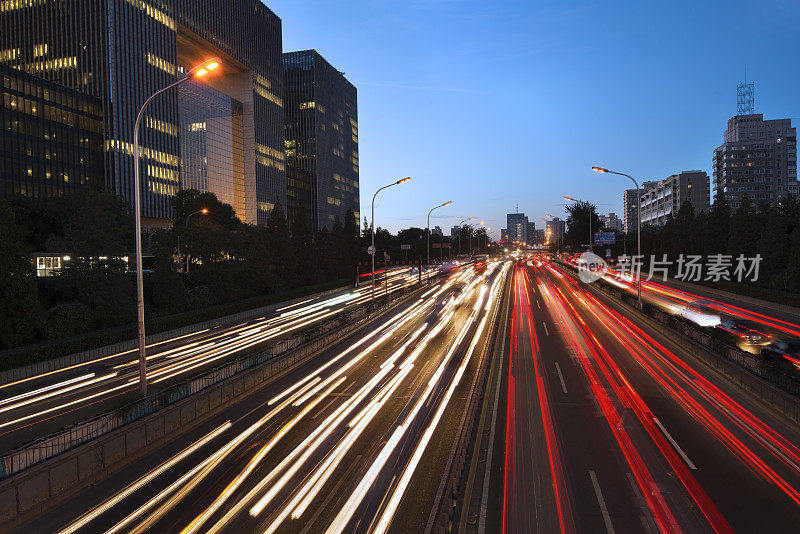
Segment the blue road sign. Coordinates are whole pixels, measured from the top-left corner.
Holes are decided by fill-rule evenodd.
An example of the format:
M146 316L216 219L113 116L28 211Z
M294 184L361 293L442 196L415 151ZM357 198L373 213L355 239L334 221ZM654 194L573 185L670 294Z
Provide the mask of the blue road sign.
M613 232L596 232L594 236L594 244L615 244L615 238L616 234Z

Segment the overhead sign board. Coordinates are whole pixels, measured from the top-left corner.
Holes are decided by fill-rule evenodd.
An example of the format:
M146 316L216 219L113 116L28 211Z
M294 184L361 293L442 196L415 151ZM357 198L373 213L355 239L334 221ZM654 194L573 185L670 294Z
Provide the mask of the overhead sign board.
M615 240L616 236L615 232L596 232L594 235L594 244L615 244Z

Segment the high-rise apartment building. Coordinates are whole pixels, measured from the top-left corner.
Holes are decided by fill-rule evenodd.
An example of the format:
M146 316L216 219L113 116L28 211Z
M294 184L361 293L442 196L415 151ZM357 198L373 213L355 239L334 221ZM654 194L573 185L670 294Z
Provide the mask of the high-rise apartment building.
M513 242L516 241L522 243L527 243L528 217L523 213L515 213L511 214L507 214L507 226L508 240Z
M670 215L675 216L686 201L690 201L696 215L709 210L709 177L705 171L684 171L677 175L673 175L663 180L644 182L641 197L641 210L642 224L664 225ZM635 230L635 213L633 219Z
M604 225L607 230L613 230L622 233L624 228L623 221L614 213L612 212L607 215L601 215L599 216Z
M359 175L357 93L356 88L315 50L283 53L283 63L285 75L285 144L287 167L287 198L289 219L306 216L315 230L326 226L329 230L336 220L343 222L348 209L352 210L357 220L360 218L359 199Z
M624 228L624 233L628 234L636 231L637 227L638 209L638 195L643 194L645 190L641 189L626 189L623 194L623 206Z
M728 122L728 127L724 134L724 144L715 149L713 159L713 184L714 192L722 192L733 210L737 209L745 193L752 202L766 201L774 204L779 198L789 195L798 195L796 129L792 127L790 119L764 120L762 114L735 115Z
M562 220L558 217L554 217L546 222L545 236L546 244L557 242L563 240L566 230L566 221Z
M99 100L103 118L104 180L107 190L133 202L133 129L137 111L149 96L183 77L183 73L206 58L217 56L223 61L219 74L159 96L150 104L141 128L142 210L145 224L164 224L172 215L171 199L181 187L200 187L233 204L240 219L252 223L264 223L275 201L285 202L284 134L283 129L283 71L281 59L281 20L259 0L75 0L62 1L13 1L0 3L0 62Z

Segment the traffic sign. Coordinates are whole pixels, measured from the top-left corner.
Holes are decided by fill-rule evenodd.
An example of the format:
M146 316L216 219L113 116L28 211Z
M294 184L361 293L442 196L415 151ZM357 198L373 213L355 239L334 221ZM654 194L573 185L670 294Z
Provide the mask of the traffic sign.
M411 245L409 244L401 244L401 250L409 250L411 249Z
M611 258L611 249L606 249L605 254L606 258Z
M596 232L594 235L594 244L615 244L615 240L616 236L615 232Z
M367 253L370 255L374 255L376 250L374 246L369 246L367 249Z

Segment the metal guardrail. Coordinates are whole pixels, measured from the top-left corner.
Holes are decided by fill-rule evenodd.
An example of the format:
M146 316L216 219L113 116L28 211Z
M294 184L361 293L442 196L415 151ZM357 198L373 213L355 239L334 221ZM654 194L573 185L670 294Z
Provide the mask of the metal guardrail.
M390 303L400 299L415 290L417 285L396 290L343 315L311 328L250 354L245 355L166 387L148 396L31 442L0 456L0 480L130 423L143 418L160 409L167 407L200 391L274 358L332 331L365 318L369 314L383 309Z

